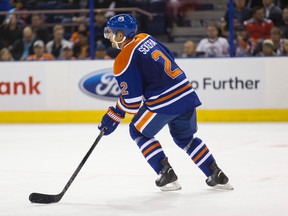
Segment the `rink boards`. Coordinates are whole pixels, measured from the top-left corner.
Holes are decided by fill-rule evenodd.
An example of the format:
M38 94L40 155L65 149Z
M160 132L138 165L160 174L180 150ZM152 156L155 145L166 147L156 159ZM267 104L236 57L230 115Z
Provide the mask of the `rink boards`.
M113 106L120 94L120 90L113 76L113 60L89 60L85 61L17 62L0 62L0 122L96 122L100 121L108 106ZM287 57L281 58L238 58L192 59L176 59L177 63L187 75L203 104L198 110L198 121L288 121L288 75L287 71L288 65ZM125 121L129 121L133 117L128 115Z

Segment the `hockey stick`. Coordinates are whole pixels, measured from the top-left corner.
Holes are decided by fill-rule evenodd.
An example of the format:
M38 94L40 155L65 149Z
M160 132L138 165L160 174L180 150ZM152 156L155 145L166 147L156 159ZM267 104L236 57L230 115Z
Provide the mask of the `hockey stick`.
M47 204L59 202L66 192L78 174L90 155L100 140L104 133L106 129L107 128L103 128L91 147L82 160L75 171L66 184L61 193L54 195L45 194L39 193L31 193L29 197L29 200L33 203L38 203Z

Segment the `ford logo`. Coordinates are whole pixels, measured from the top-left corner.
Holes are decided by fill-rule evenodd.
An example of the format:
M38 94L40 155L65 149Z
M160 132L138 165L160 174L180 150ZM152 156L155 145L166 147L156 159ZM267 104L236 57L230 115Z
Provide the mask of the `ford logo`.
M117 81L114 77L112 70L112 68L108 68L110 69L105 69L94 72L91 73L83 77L80 81L79 85L81 90L85 93L96 98L98 98L106 100L114 100L114 101L120 96L121 92L121 90L118 85Z

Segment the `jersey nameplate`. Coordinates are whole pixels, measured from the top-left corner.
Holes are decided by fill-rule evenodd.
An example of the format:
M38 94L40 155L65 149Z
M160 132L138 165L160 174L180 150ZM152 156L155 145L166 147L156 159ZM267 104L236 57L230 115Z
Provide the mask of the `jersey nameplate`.
M148 39L148 40L144 42L144 44L139 47L138 50L144 54L145 55L154 47L158 44L157 43L151 39Z

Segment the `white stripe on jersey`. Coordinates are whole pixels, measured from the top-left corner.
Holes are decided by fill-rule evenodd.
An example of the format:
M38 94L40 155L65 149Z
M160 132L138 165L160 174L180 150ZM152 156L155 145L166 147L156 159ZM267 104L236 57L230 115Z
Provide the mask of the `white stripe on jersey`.
M139 108L135 109L131 109L127 108L124 106L123 105L121 102L120 98L119 97L117 105L121 107L120 108L124 111L129 113L136 114L138 112Z
M143 98L142 94L141 96L127 99L126 100L123 96L124 101L128 104L131 103L141 102Z
M179 83L175 85L168 89L164 92L159 95L153 96L148 99L148 100L152 100L156 99L162 95L167 93L175 89L176 88L177 88L187 82L189 82L187 78L186 78Z

